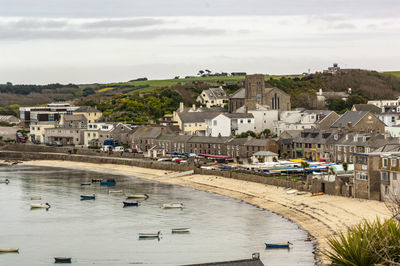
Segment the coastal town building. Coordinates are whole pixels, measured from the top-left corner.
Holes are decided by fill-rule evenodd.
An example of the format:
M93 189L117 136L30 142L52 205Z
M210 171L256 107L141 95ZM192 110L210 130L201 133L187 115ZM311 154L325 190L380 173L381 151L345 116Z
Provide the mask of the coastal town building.
M377 117L382 112L382 108L372 104L354 104L351 110L352 111L369 111L376 115Z
M351 89L349 88L347 92L327 91L323 91L323 89L319 89L319 90L316 94L317 107L319 108L323 108L326 104L326 101L329 99L340 99L346 101L349 96L351 93Z
M396 105L398 106L385 106L381 108L381 112L378 114L377 115L378 117L386 126L391 127L398 124L398 120L400 119L400 105Z
M88 123L93 123L101 120L102 116L102 112L96 109L98 108L94 107L86 106L82 106L80 107L74 111L73 110L73 114L78 115L84 115Z
M206 130L205 135L215 137L221 136L225 137L229 136L233 136L249 131L255 131L254 115L250 113L223 113L216 116L206 120Z
M72 114L76 110L80 108L77 106L73 106L69 103L51 103L44 107L19 107L20 114L20 118L23 123L25 127L29 127L30 122L54 121L60 121L62 114Z
M220 87L214 88L210 88L201 92L197 98L196 101L205 106L208 108L215 106L218 106L223 107L228 104L228 100L229 98L221 85Z
M366 103L374 105L380 108L388 106L399 106L400 104L400 96L399 96L395 98L397 99L389 100L372 100Z
M271 110L285 111L290 110L291 106L290 99L290 95L281 90L277 88L265 86L265 76L261 74L257 74L253 75L247 75L244 81L244 88L239 89L239 90L229 97L229 112L236 112L236 110L243 106L247 106L248 110L253 110L256 108L256 104L264 105L268 105Z
M266 129L270 130L271 133L273 130L273 122L278 120L279 118L279 111L277 110L270 110L269 106L265 105L256 104L256 105L255 109L251 110L247 110L247 106L243 106L236 110L236 113L249 113L253 115L254 119L254 129L253 131L258 133L262 132Z
M111 130L115 127L113 123L99 122L91 122L87 124L87 128L85 129L83 133L84 137L84 141L83 145L86 147L101 147L104 142L105 139L109 139Z
M46 129L53 128L57 125L56 121L38 121L34 122L31 122L29 128L30 131L29 136L29 141L39 143L46 143Z
M323 110L310 110L299 109L292 111L287 111L281 112L280 116L280 120L273 121L273 133L279 136L283 132L289 130L296 130L311 129L315 128L320 129L327 129L340 117L337 113L333 111Z
M251 158L253 163L258 163L273 162L278 160L278 154L268 151L260 151L255 153L254 153Z
M384 133L385 128L385 124L380 120L372 113L368 111L347 111L331 125L331 128L336 129L349 129L356 132L377 133Z

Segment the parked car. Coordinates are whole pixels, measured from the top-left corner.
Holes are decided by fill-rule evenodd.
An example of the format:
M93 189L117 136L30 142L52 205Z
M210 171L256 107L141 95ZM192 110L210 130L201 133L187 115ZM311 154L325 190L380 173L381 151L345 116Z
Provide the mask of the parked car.
M125 151L123 152L132 153L132 149L126 148L128 149L123 150Z
M45 143L47 146L53 146L53 142L51 141L49 141Z
M132 148L132 153L136 153L141 154L144 152L142 151L141 151L135 148Z
M41 144L41 142L40 141L35 139L35 140L32 141L33 144Z
M62 143L58 141L55 141L52 143L53 146L60 147L64 145Z
M123 152L124 150L125 149L121 146L117 146L113 148L113 151L119 152Z

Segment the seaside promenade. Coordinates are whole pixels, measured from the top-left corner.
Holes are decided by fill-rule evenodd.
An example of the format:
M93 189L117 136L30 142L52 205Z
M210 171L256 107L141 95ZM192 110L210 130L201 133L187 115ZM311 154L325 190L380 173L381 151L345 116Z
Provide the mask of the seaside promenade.
M309 192L303 195L287 194L283 188L274 186L239 180L212 175L190 175L182 176L170 175L174 172L169 171L114 164L98 164L82 162L42 160L22 162L23 164L30 165L52 167L58 167L116 174L136 177L178 185L227 196L241 200L276 213L296 223L313 236L316 241L316 257L324 264L329 264L322 252L329 248L327 238L335 235L341 231L345 231L348 227L356 224L365 219L370 220L389 217L390 214L383 202L326 195L311 197Z

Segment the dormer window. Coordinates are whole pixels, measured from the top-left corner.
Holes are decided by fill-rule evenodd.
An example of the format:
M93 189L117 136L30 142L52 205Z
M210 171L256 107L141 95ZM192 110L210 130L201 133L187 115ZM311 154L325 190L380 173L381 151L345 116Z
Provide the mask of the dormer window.
M358 141L358 136L354 136L354 137L353 141L356 142Z
M334 136L334 140L338 140L338 136L339 137L336 133Z

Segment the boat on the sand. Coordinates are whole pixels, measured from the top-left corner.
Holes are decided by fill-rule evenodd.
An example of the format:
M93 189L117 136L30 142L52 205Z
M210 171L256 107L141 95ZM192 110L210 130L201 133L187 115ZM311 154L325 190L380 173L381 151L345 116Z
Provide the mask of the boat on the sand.
M137 201L135 202L129 202L123 201L123 203L124 207L133 206L139 206L140 204L141 203Z
M111 190L107 192L110 194L119 194L124 192L121 190Z
M159 232L155 234L153 233L139 233L139 239L159 239L161 235L161 231L157 231Z
M31 209L47 208L45 209L47 209L51 207L49 203L40 203L36 204L32 203L33 204L30 204Z
M176 228L171 230L173 234L174 233L190 233L190 228Z
M287 243L265 243L267 249L268 248L288 248L293 244L288 241Z
M184 206L183 203L170 203L168 204L163 204L162 208L167 209L183 209Z
M79 185L84 186L89 186L93 183L89 182L83 182Z
M4 253L15 252L19 252L19 248L0 248L0 253Z
M79 196L81 197L81 200L95 200L95 194L91 195L83 195Z
M71 257L55 257L54 260L55 258L55 263L71 263Z
M145 194L134 194L126 195L126 199L147 199L149 198L148 194L144 193Z
M116 183L115 179L108 179L105 181L100 181L100 185L103 186L115 186L116 184Z

